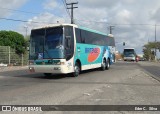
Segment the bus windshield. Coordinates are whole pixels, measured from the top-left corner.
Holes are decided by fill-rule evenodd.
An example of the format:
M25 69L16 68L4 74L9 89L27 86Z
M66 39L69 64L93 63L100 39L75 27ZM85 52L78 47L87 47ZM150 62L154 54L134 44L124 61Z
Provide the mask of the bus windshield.
M134 57L135 55L134 49L124 49L124 57Z
M57 27L53 28L49 28L45 29L45 28L42 29L32 30L31 34L30 51L30 59L47 59L60 58L64 58L64 53L63 55L64 50L63 45L63 28L61 27Z

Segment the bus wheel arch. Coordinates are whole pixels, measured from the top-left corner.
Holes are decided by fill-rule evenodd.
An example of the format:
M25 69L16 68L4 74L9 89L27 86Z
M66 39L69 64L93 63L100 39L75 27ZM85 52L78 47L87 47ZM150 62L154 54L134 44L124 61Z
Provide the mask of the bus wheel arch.
M47 78L51 78L52 74L53 73L44 73L45 77Z

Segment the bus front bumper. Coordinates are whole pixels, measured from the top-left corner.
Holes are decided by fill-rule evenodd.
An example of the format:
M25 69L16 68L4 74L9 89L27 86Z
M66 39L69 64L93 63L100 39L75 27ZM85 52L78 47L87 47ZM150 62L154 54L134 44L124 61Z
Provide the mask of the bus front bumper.
M135 57L124 57L124 60L129 61L135 61Z
M65 65L30 65L29 67L29 71L32 72L42 73L46 73L61 74L65 74L73 72L73 67L71 68L72 67L68 67Z

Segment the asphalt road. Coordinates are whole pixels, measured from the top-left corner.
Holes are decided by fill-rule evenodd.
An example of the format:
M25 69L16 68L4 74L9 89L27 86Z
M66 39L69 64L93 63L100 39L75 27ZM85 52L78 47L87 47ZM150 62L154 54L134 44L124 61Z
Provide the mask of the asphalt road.
M14 71L8 71L0 72L0 105L160 105L160 82L150 76L144 69L148 70L143 66L150 66L150 63L143 63L123 62L119 62L113 65L112 65L110 69L105 71L101 71L97 69L92 70L84 72L79 76L75 78L73 77L61 75L54 75L49 79L45 78L42 74L32 74L27 71L27 69L18 70ZM121 114L126 114L129 112L123 112L119 111L114 113ZM156 73L158 65L156 65L155 68L152 65L150 69L155 69ZM70 114L70 112L53 112L56 113L62 113L66 114L66 113ZM145 112L145 114L149 114L153 112ZM100 112L100 114L103 113L105 114L105 112ZM141 114L142 112L138 112ZM95 113L96 112L90 112Z
M149 75L156 79L160 81L160 63L148 62L140 62L139 66L140 65L145 71L148 71L145 73L149 73L147 74Z

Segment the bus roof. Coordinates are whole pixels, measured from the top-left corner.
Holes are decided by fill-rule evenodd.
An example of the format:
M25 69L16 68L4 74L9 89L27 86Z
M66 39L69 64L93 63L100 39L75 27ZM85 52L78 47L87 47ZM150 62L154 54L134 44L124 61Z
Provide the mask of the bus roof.
M92 32L97 33L102 35L109 36L106 34L101 32L88 28L80 26L77 28L81 28L80 29Z
M135 49L133 48L123 48L126 49Z
M53 27L64 26L68 26L79 27L77 25L73 24L68 24L62 23L64 24L60 23L55 23L57 24L51 24L40 27L33 28L33 30L38 29L48 28Z
M113 37L113 35L112 34L108 34L95 30L85 27L81 26L77 27L80 28L80 29L92 32L103 35L111 37Z

